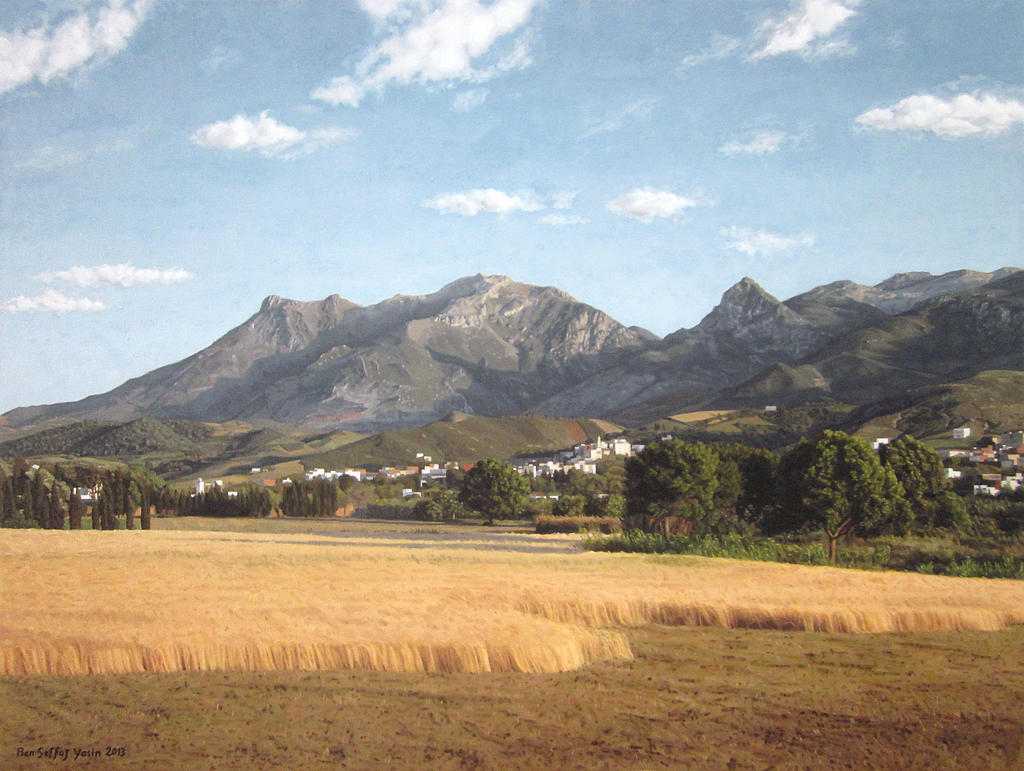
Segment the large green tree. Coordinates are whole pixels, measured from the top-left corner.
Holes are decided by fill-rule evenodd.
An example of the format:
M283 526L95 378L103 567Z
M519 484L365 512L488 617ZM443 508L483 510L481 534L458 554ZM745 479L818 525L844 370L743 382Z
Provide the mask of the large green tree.
M952 493L941 459L936 452L909 435L903 435L894 441L879 448L880 457L883 463L891 469L904 488L905 496L914 515L914 531L927 533L937 528L950 528L962 531L969 526L970 521L966 506L960 498Z
M912 521L912 514L904 496L902 487L892 470L881 463L877 454L866 441L839 431L825 431L820 439L813 443L807 456L808 464L797 478L804 508L813 522L823 528L827 537L830 562L835 563L838 540L847 534L856 532L866 536L887 533L906 534Z
M736 444L728 444L715 447L721 461L731 461L735 463L740 476L740 489L735 506L736 515L742 521L758 525L776 505L776 482L779 466L779 457L767 450Z
M522 476L508 463L492 458L485 458L478 461L465 475L459 499L465 506L482 514L490 525L494 519L508 519L517 517L527 503L530 487L528 480Z
M629 526L648 531L667 529L670 522L680 522L684 531L697 533L717 531L721 516L732 511L740 491L739 473L735 462L721 463L718 455L712 447L699 443L689 443L679 440L653 441L640 454L629 459L626 465L626 512Z

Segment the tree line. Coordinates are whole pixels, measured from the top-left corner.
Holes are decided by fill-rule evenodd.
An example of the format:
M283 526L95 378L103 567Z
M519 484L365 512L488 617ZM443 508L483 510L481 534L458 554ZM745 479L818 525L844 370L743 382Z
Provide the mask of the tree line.
M626 521L628 526L649 533L694 535L760 532L769 535L822 530L827 540L830 561L835 561L837 543L845 536L931 534L941 530L963 532L971 525L965 502L951 490L939 455L913 438L905 435L876 451L866 441L839 431L826 431L816 441L803 440L783 456L738 445L716 446L672 440L651 443L642 453L626 463Z
M120 469L104 470L56 465L52 470L30 465L22 456L14 460L9 472L0 465L0 524L4 527L39 527L45 529L82 529L86 521L94 530L118 529L123 518L125 529L150 529L153 505L159 506L163 492L162 480L143 470ZM90 490L88 505L79 493L82 488ZM138 523L135 516L136 509L139 513Z

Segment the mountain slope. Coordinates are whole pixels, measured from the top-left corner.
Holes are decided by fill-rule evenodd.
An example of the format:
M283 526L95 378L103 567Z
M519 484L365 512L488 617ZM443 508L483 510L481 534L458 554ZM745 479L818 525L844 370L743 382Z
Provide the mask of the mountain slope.
M366 429L425 423L455 409L490 415L519 413L631 351L649 346L650 333L628 329L599 311L554 288L519 284L503 276L476 276L460 279L427 296L397 296L365 308L333 295L320 302L299 302L269 296L255 315L199 353L129 381L110 392L70 403L13 410L4 417L12 428L53 418L127 421L143 415L217 422L235 419L269 419L295 424Z
M9 429L77 420L126 421L147 417L211 422L269 420L321 430L341 427L366 433L429 422L453 411L492 416L538 413L563 416L588 415L638 425L663 416L707 406L737 407L830 400L855 405L886 398L900 391L967 378L985 369L1021 369L1022 312L1019 292L1024 272L1009 267L993 273L899 274L873 287L840 280L781 302L748 277L735 284L696 327L675 331L662 340L642 329L628 327L555 288L521 284L502 276L469 276L423 296L397 296L363 308L336 295L312 303L268 297L257 313L199 353L129 381L111 391L75 402L15 409L0 419Z
M977 289L927 300L913 310L840 334L793 366L777 364L737 387L724 392L715 400L718 405L794 404L830 400L859 405L884 399L918 388L964 380L986 370L1024 370L1024 272L1017 272Z
M341 468L369 463L399 466L414 463L417 452L430 456L433 462L442 463L448 461L473 462L483 457L510 457L517 454L549 452L593 439L601 435L620 432L622 427L604 421L562 418L531 415L494 418L454 413L444 419L419 427L396 430L365 438L335 450L305 458L306 465L312 467Z

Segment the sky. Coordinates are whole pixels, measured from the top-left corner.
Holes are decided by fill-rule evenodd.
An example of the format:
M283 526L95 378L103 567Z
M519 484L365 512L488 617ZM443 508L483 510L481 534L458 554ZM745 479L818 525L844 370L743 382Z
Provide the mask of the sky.
M335 293L364 305L399 294L426 294L461 276L481 272L561 289L621 321L662 335L698 323L731 284L749 275L780 300L840 278L873 285L898 272L1021 267L1024 238L1024 4L1015 0L409 0L6 0L0 9L0 332L0 409L83 398L188 356L246 320L269 294L310 301Z

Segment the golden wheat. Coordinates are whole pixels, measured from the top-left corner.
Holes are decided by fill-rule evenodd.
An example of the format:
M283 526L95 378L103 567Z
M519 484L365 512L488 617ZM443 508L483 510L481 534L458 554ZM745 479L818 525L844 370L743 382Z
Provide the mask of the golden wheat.
M619 627L649 623L813 630L825 632L877 632L960 629L989 630L1024 622L1024 582L865 572L697 558L585 553L519 553L496 548L493 539L431 544L398 534L388 538L160 531L104 532L3 531L0 536L0 674L60 674L189 670L350 669L440 672L546 672L572 670L599 659L629 658L632 654ZM569 540L525 536L514 543L548 546Z

